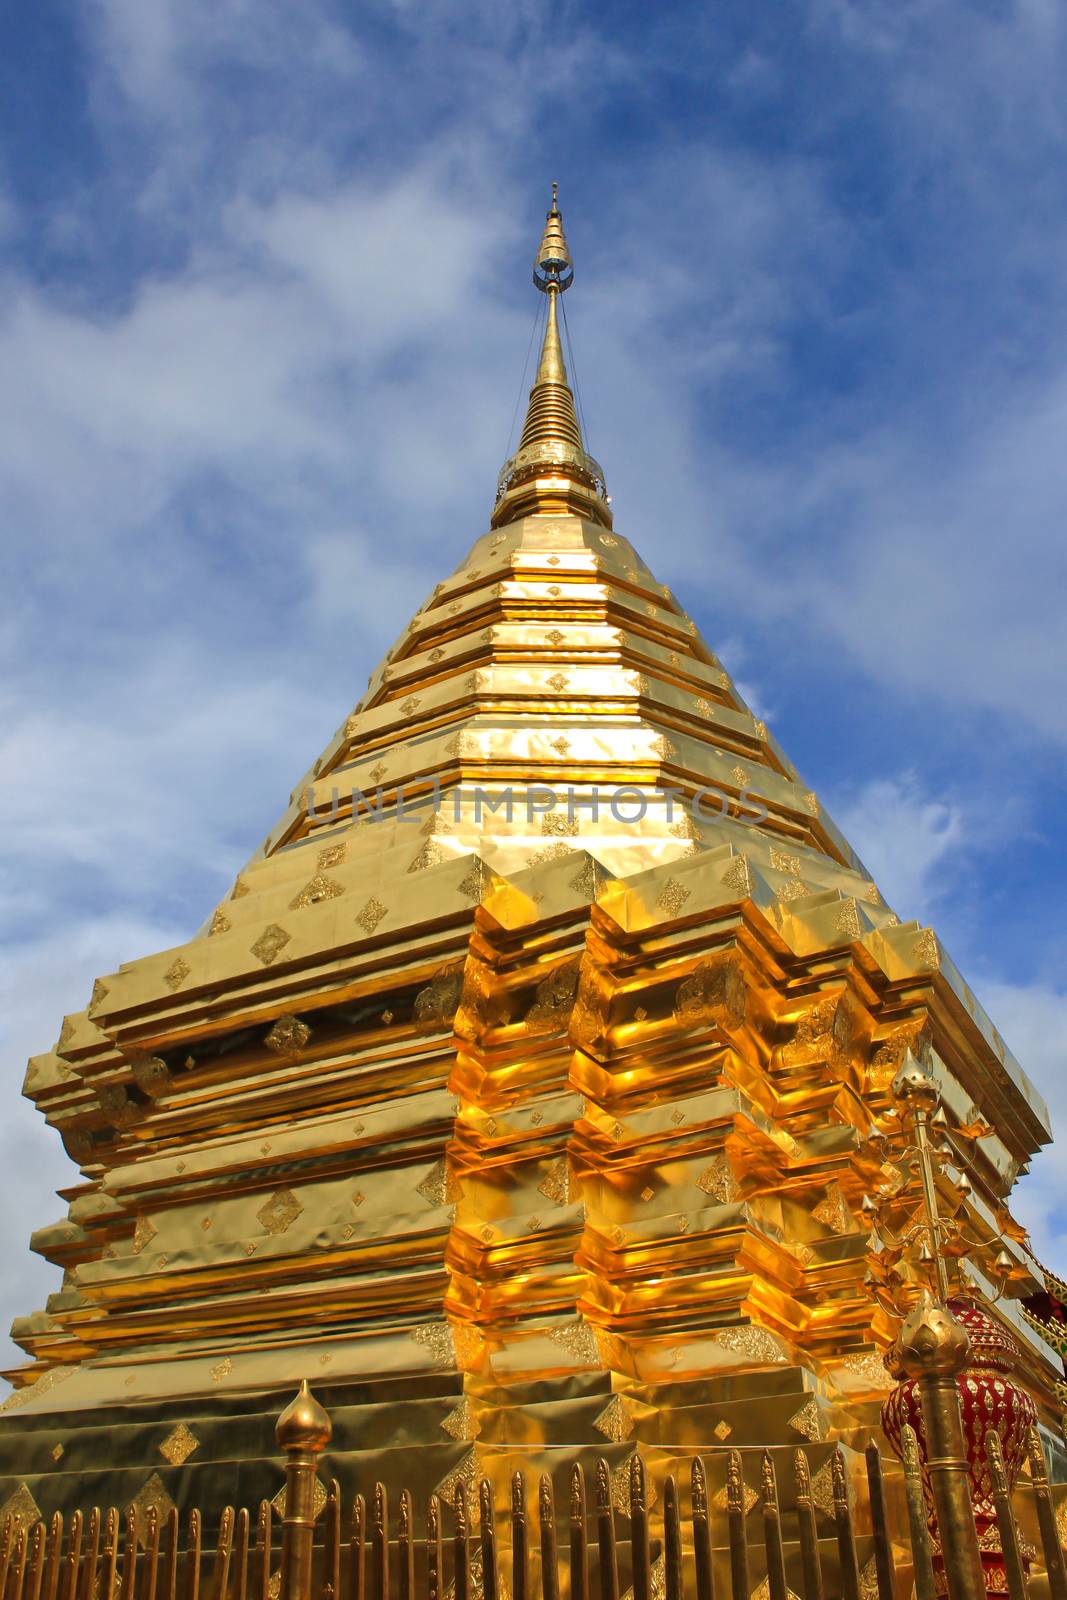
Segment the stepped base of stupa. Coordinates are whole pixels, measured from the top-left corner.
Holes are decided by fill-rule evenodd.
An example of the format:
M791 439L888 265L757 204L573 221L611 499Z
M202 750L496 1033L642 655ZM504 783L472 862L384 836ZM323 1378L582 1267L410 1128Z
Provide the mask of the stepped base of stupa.
M741 1450L748 1480L757 1485L764 1448L780 1454L783 1482L792 1474L792 1450L802 1446L809 1459L816 1497L829 1509L831 1496L827 1465L834 1443L844 1443L854 1472L862 1472L861 1453L877 1424L878 1403L835 1404L822 1395L808 1371L785 1365L649 1387L599 1369L507 1386L456 1370L359 1379L316 1378L315 1393L332 1418L333 1438L320 1463L320 1480L337 1479L345 1505L381 1481L394 1496L407 1487L420 1514L433 1494L451 1505L457 1481L471 1488L483 1476L491 1480L502 1509L508 1504L512 1474L522 1470L532 1484L548 1473L562 1502L575 1462L593 1479L599 1459L608 1462L619 1507L627 1503L629 1463L638 1449L653 1480L687 1475L693 1454L703 1456L712 1493L724 1487L728 1448ZM206 1393L93 1402L83 1373L38 1400L0 1418L0 1507L28 1494L42 1518L78 1506L256 1506L264 1499L284 1500L283 1461L275 1441L275 1423L296 1385L291 1382L253 1392ZM278 1367L300 1365L283 1355Z

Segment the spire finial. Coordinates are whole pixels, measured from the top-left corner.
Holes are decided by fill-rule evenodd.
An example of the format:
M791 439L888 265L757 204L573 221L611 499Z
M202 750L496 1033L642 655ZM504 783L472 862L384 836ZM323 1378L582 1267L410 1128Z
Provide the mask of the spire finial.
M541 352L518 450L502 468L493 523L496 527L522 516L542 513L559 514L569 512L595 519L610 528L611 516L600 466L587 454L564 361L558 318L558 297L572 284L574 273L558 203L558 184L552 183L552 201L533 268L533 284L549 297Z
M552 204L547 216L540 246L533 270L533 282L543 293L564 292L573 281L573 265L564 234L561 214L558 207L558 183L552 182Z

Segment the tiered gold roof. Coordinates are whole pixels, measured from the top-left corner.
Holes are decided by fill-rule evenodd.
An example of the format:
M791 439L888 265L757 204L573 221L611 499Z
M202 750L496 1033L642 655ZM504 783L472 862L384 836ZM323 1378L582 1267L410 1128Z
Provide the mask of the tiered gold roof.
M83 1169L65 1219L36 1233L33 1246L65 1269L64 1288L14 1330L29 1355L7 1437L111 1436L116 1416L141 1431L120 1463L132 1493L154 1459L154 1416L180 1420L199 1440L188 1469L222 1470L217 1418L234 1406L273 1416L277 1395L308 1374L334 1387L334 1469L342 1476L368 1451L418 1445L430 1486L473 1466L554 1452L657 1450L851 1437L888 1383L879 1357L892 1332L865 1286L863 1191L884 1159L878 1118L906 1049L929 1061L958 1120L977 1103L995 1133L967 1153L973 1226L1013 1253L1016 1290L1040 1287L1041 1273L1004 1208L1015 1177L1049 1135L1044 1107L929 928L900 921L680 604L613 527L601 471L585 450L559 343L557 304L573 269L554 202L535 272L548 297L544 344L519 449L505 467L490 528L416 613L323 753L295 787L284 815L195 938L100 978L87 1009L66 1018L55 1050L31 1060L25 1087ZM1041 1346L1009 1305L1036 1391L1051 1399L1054 1378ZM76 1489L73 1469L45 1465L30 1487L40 1503ZM253 1429L244 1453L253 1465L265 1452Z

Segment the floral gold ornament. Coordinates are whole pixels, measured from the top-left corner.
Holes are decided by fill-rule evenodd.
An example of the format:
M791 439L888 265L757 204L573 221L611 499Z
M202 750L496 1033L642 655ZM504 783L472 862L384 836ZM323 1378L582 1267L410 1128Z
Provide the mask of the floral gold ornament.
M251 948L252 954L265 966L271 965L290 941L290 936L285 929L276 924L268 924Z
M303 1212L305 1208L290 1189L284 1188L275 1191L270 1198L256 1213L257 1219L267 1232L273 1236L284 1234Z
M850 1231L854 1225L852 1213L838 1184L831 1184L824 1198L813 1208L812 1217L832 1230L835 1234L844 1234Z
M745 979L740 964L730 957L721 957L702 962L679 985L674 1005L674 1017L684 1026L690 1027L710 1023L736 1027L743 1021L746 1007Z
M292 1015L285 1015L278 1018L266 1035L264 1041L268 1048L278 1054L290 1054L298 1052L306 1046L311 1037L311 1027L300 1019Z
M147 1247L156 1236L158 1231L156 1227L147 1215L142 1215L137 1218L133 1233L130 1247L133 1254L138 1255Z
M388 915L388 908L372 895L357 914L356 921L368 936L373 934L382 920Z
M470 1442L476 1439L481 1432L481 1426L473 1406L466 1399L443 1419L440 1425L442 1430L454 1439L465 1442Z
M425 1347L430 1354L433 1364L437 1366L454 1366L456 1351L451 1329L445 1324L422 1324L412 1329L411 1336L417 1343Z
M159 1446L159 1452L171 1466L182 1466L189 1457L198 1449L200 1442L195 1433L184 1423L180 1423L167 1436Z
M162 1058L145 1053L138 1052L131 1058L131 1067L134 1080L139 1090L151 1099L158 1099L166 1093L171 1083L171 1076L168 1066Z
M740 1186L735 1178L727 1156L722 1154L700 1173L696 1181L698 1187L715 1200L721 1203L728 1203L738 1198L740 1191Z
M538 1192L558 1205L566 1205L570 1203L572 1186L569 1163L565 1156L556 1160L538 1186Z
M751 891L751 875L746 855L740 854L733 859L724 871L722 879L723 887L741 898L748 896Z
M171 990L176 992L190 975L191 969L189 965L180 955L170 965L164 975L164 981Z
M295 911L340 896L344 893L344 886L320 871L308 881L290 903L289 909Z
M431 1205L440 1206L456 1201L461 1191L455 1175L449 1172L447 1161L442 1157L430 1170L416 1187L416 1191Z
M28 1530L41 1520L41 1512L31 1492L25 1483L21 1483L0 1505L0 1529L16 1521L23 1529Z
M149 1536L150 1516L154 1519L157 1527L162 1523L173 1508L174 1502L158 1472L152 1472L130 1503L130 1508L134 1515L138 1542L145 1545Z
M656 909L671 917L679 914L690 896L691 891L676 879L670 879L662 890L656 902Z

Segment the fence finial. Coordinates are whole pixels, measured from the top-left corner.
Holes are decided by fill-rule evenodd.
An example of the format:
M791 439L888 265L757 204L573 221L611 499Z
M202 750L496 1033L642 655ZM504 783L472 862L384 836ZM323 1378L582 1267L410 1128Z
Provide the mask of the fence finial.
M332 1426L328 1414L311 1393L306 1377L301 1383L297 1394L279 1416L275 1429L277 1443L287 1454L293 1451L305 1451L317 1455L325 1448L332 1436Z

